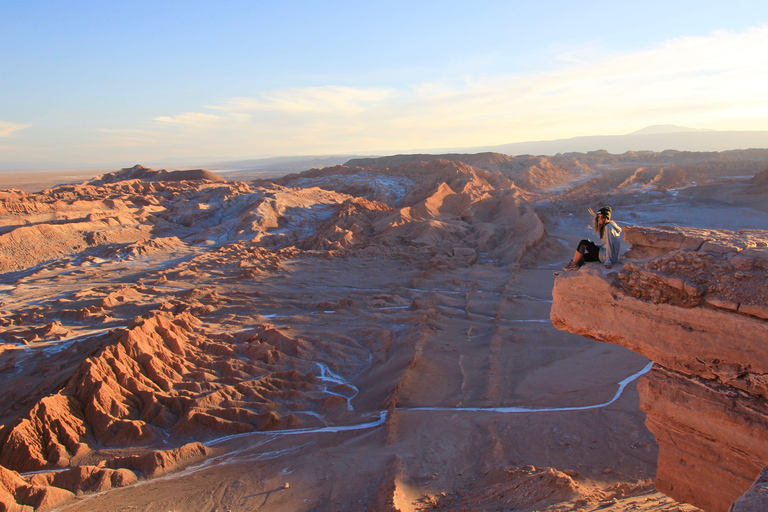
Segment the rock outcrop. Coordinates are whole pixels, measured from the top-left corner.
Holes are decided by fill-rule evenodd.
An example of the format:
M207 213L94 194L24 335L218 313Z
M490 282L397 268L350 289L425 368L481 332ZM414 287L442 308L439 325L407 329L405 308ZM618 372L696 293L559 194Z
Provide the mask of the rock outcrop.
M66 467L77 463L99 446L150 446L163 444L169 432L182 437L191 432L210 432L209 436L272 429L284 426L296 426L300 422L291 412L307 406L298 402L317 400L310 393L319 380L309 372L303 375L297 371L275 371L265 378L261 359L269 359L269 351L279 345L282 353L290 353L292 343L294 355L301 343L273 329L263 329L241 344L232 346L229 341L203 335L196 318L185 312L175 316L159 313L142 320L119 336L98 355L84 361L61 392L42 399L25 415L3 430L0 439L0 464L16 471L34 471Z
M723 512L748 489L768 460L768 334L768 231L746 230L736 232L670 227L649 228L626 227L625 238L633 247L627 256L633 260L607 274L599 266L587 265L578 271L563 274L555 281L551 319L556 327L594 339L625 346L654 360L654 368L638 384L647 426L655 434L660 450L655 487L677 500L691 503L709 512Z
M95 179L92 183L104 184L130 180L159 181L173 182L174 181L190 181L205 180L213 182L226 182L226 179L212 172L203 169L181 170L177 171L157 170L140 165L136 165L130 168L124 168L119 171L105 174Z

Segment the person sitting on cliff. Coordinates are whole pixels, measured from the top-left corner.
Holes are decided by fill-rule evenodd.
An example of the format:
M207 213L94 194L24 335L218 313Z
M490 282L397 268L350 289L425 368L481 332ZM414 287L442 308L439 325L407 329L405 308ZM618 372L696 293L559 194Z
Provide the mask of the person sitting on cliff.
M598 233L602 242L602 247L589 240L581 240L577 248L573 258L563 269L567 271L577 270L585 262L599 261L605 264L605 268L610 269L614 263L618 262L620 246L620 239L621 229L611 218L612 210L610 206L604 206L598 210L597 215L590 209L590 213L594 215L594 232Z

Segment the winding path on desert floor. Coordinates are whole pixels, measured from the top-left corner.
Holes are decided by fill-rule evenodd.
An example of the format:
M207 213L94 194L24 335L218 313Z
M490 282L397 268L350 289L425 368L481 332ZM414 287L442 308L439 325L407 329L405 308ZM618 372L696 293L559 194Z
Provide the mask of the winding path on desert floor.
M603 408L612 404L620 398L626 386L651 370L653 363L649 362L644 368L622 380L618 384L618 388L614 396L608 401L598 404L584 406L547 408L511 407L488 407L484 408L462 407L424 407L396 408L400 411L432 411L455 412L488 412L504 414L558 412L587 410ZM333 426L314 428L279 430L262 431L239 434L222 437L203 443L207 446L212 446L235 439L261 435L289 435L319 433L329 433L368 429L380 426L386 421L387 411L381 411L377 420L353 425ZM344 383L354 388L350 383L344 381L337 376L333 374L333 382ZM323 375L320 379L327 378Z
M226 436L214 439L204 443L208 448L237 439L241 440L259 438L263 440L210 457L200 464L193 465L179 472L166 475L154 479L142 480L130 487L134 487L182 478L216 466L233 462L262 461L273 460L289 454L296 453L310 446L312 441L303 442L286 448L271 450L261 450L254 455L253 450L265 446L282 437L303 434L307 435L367 430L382 426L387 421L388 411L380 411L374 420L358 424L313 428L261 431ZM618 389L610 400L602 403L575 407L536 408L520 407L489 407L485 408L469 407L426 407L396 408L397 411L457 412L514 414L521 413L545 413L588 410L604 408L612 404L620 398L627 386L649 371L654 363L650 362L642 369L617 383ZM344 383L354 388L351 384L331 372L326 367L321 370L321 379L336 383ZM81 499L87 500L104 493L96 493Z
M510 414L579 411L604 408L616 402L622 395L627 385L651 370L652 363L647 363L645 367L616 383L617 390L611 399L597 404L562 407L527 407L523 406L503 407L463 407L459 406L425 407L396 407L397 411L465 412ZM320 415L311 411L296 411L300 413L314 415L327 425L320 427L315 427L251 432L220 437L205 442L205 446L215 446L231 440L257 436L275 436L330 433L370 429L380 426L386 421L388 411L360 413L373 419L361 423L342 425L328 425L326 420ZM324 363L316 363L319 369L318 379L326 384L324 391L329 394L337 395L345 399L349 411L356 412L352 406L352 400L360 391L355 385L333 372ZM80 341L125 327L120 326L76 334L60 340L32 345L14 347L25 353L31 348L41 349L44 356L60 351L76 341ZM551 299L539 297L523 292L509 293L473 288L472 293L489 295L498 297L503 295L516 300L537 303L551 303ZM466 294L468 290L459 290L413 287L406 287L408 291L418 294L439 294L462 296ZM378 288L343 285L329 286L321 286L317 288L332 288L336 290L349 290L366 293L382 291ZM495 318L502 323L550 323L549 318ZM281 314L277 313L263 314L265 318L289 319L296 316L319 314L332 314L336 311L322 311L297 314ZM453 307L443 304L436 304L440 310L448 312L452 311L464 314L468 313L466 307ZM329 388L334 385L344 385L353 390L352 396L336 393ZM405 309L410 306L389 306L373 308L380 311ZM483 314L476 311L471 313L474 318L495 319L494 315ZM534 270L547 272L551 270L548 265Z
M406 407L396 408L400 411L432 411L455 412L471 412L478 413L487 412L504 414L558 412L587 410L607 407L620 398L627 385L650 371L653 363L649 362L644 368L617 383L618 389L610 400L598 404L570 407L465 407ZM260 431L233 435L216 438L204 443L207 446L213 446L234 439L262 435L288 435L330 433L368 429L378 427L386 421L387 411L380 411L376 420L352 425L328 426L323 427ZM354 412L351 401L359 390L356 386L334 373L324 364L318 363L320 380L333 384L344 384L355 391L352 397L339 394L326 389L327 393L336 394L345 398L349 409ZM58 341L46 343L48 350L76 341L111 331L113 329L104 329L69 337ZM534 319L526 321L544 321Z
M325 492L342 493L341 487L373 482L387 474L392 456L403 460L403 477L414 481L437 472L459 480L460 475L481 475L487 463L501 467L530 462L537 466L574 467L582 452L596 459L588 462L600 471L614 463L625 475L637 465L637 474L646 475L646 452L653 448L630 450L625 462L613 462L613 450L603 453L603 444L612 448L621 434L631 442L646 443L644 431L635 429L633 387L629 385L651 369L648 361L618 349L554 330L549 319L552 267L530 268L512 274L492 265L424 276L406 266L380 269L370 261L323 262L323 272L316 272L318 261L292 263L285 272L287 278L245 282L239 287L261 291L258 315L280 326L289 326L293 336L332 339L333 328L352 341L354 350L330 358L322 353L302 371L317 377L317 390L340 397L334 409L292 411L309 419L304 428L250 432L214 438L203 442L210 449L208 458L184 469L124 488L80 497L80 501L61 510L88 510L100 504L136 502L137 508L154 501L164 504L211 489L211 492L235 492L241 485L250 511L256 499L291 501L284 509L298 509L306 500L325 499ZM394 356L403 362L374 373L381 366L384 341L358 342L366 338L352 328L392 330ZM382 391L400 386L394 406L382 411L387 400ZM215 325L211 332L239 333L237 325ZM46 345L47 350L82 339L83 334ZM350 267L362 278L350 283ZM289 480L291 492L280 494L279 491ZM318 491L324 484L334 491Z

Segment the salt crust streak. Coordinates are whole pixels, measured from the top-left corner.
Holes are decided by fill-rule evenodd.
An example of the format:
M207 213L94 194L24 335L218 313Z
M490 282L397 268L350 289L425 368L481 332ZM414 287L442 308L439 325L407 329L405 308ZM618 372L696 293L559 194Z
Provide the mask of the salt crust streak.
M651 370L653 362L649 362L644 368L619 382L619 388L611 400L603 403L587 406L552 408L504 407L477 408L427 407L401 408L400 411L436 411L469 412L522 413L557 412L588 410L606 407L615 402L622 394L626 386ZM335 426L316 428L262 431L239 434L218 438L205 443L206 446L213 446L234 439L257 435L289 435L309 433L328 433L368 429L380 426L386 421L388 411L380 411L378 420L355 425Z

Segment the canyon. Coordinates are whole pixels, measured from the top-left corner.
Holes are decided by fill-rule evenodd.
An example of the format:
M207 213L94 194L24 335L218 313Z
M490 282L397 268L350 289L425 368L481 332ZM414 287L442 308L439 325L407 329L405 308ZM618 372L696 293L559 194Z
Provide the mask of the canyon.
M403 155L364 160L267 179L235 180L205 170L161 171L138 166L35 192L8 187L0 192L0 499L6 510L233 510L553 510L672 511L723 510L751 485L765 463L765 362L758 340L766 331L765 248L768 207L768 150L717 153L651 152L566 154L550 157L500 155ZM579 240L590 236L588 208L610 203L632 249L610 273L591 266L555 277Z

